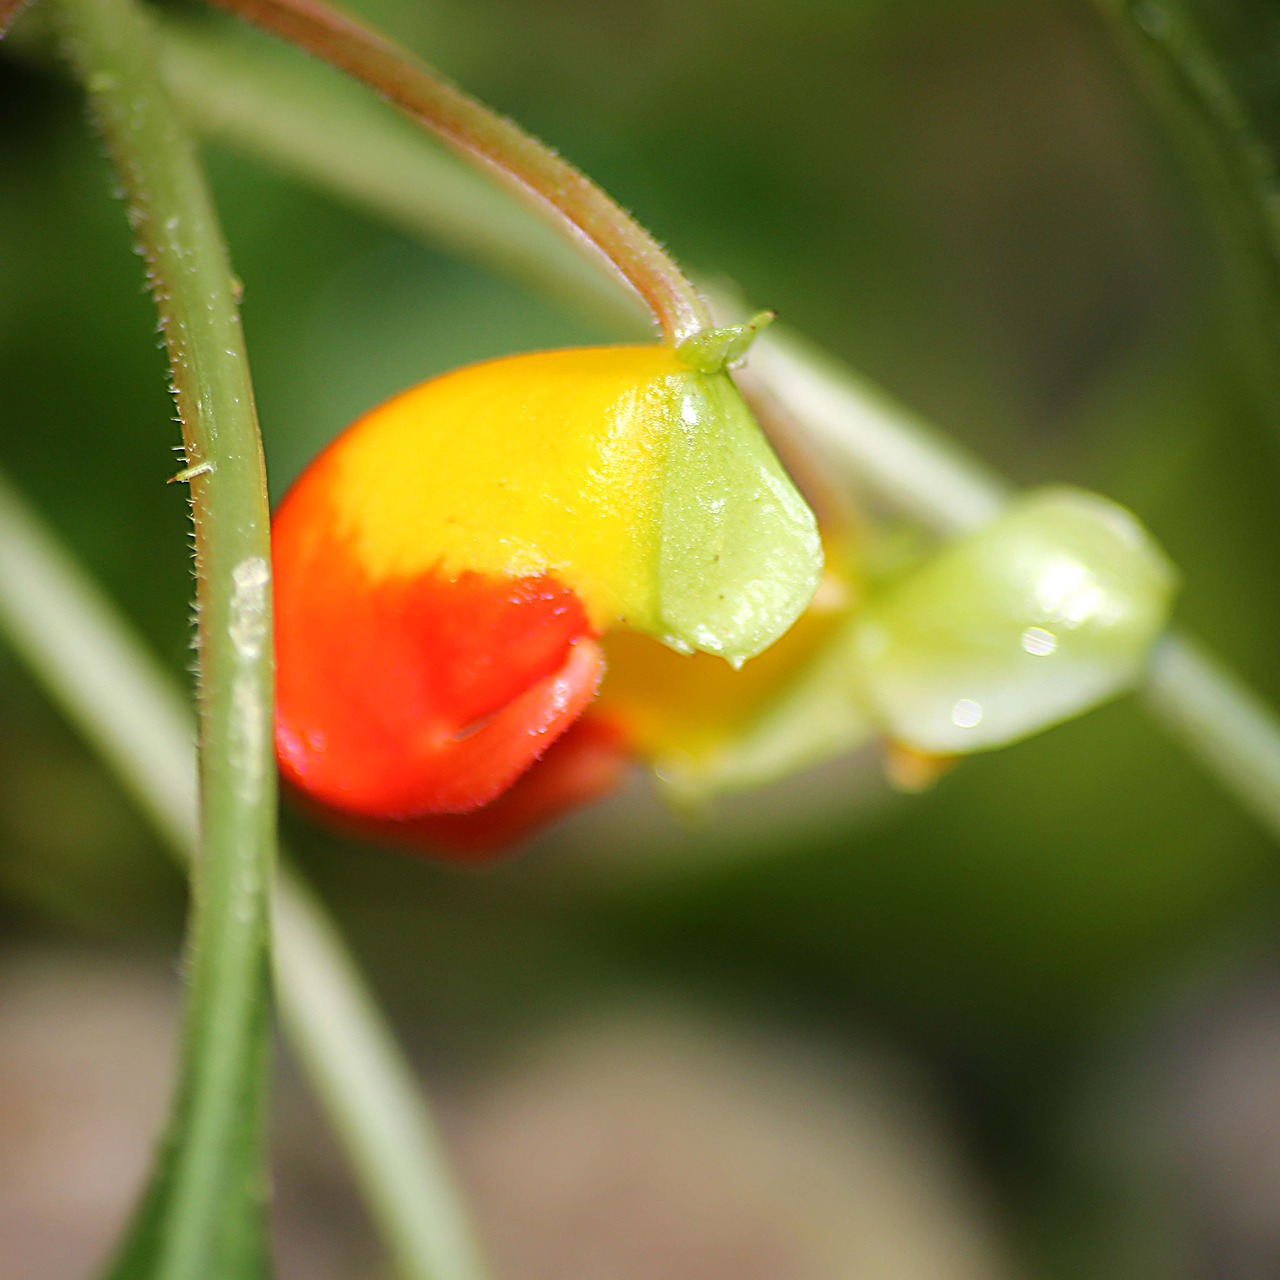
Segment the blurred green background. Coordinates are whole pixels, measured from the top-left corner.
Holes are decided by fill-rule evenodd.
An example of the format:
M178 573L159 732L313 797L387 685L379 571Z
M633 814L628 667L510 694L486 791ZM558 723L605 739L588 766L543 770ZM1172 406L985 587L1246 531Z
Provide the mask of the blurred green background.
M1128 701L962 767L923 797L888 798L867 760L845 761L682 826L640 787L546 835L513 861L473 874L345 844L286 814L288 839L332 905L409 1041L443 1077L466 1083L550 1032L658 1001L709 1027L731 1023L852 1062L869 1054L898 1064L989 1218L1009 1275L1112 1277L1280 1275L1279 855L1268 839ZM1098 11L1081 0L633 0L624 7L577 0L362 0L358 10L572 158L697 271L728 280L1023 483L1072 480L1133 506L1186 574L1179 613L1273 702L1280 702L1275 340L1250 304L1250 263L1235 255L1198 146ZM180 677L189 663L187 512L171 447L178 442L152 310L102 155L58 75L15 54L0 63L0 460ZM238 275L274 495L354 414L403 386L467 360L613 336L508 282L421 244L215 147L209 165ZM181 934L182 888L135 813L0 646L0 1007L23 956L72 952L87 969L125 957L165 972ZM1268 0L1203 3L1195 16L1242 86L1264 136L1280 140L1280 20Z

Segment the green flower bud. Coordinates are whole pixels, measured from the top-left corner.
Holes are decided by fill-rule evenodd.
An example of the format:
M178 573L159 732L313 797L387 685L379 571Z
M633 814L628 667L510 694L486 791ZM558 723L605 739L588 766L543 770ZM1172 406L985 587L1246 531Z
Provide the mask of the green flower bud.
M1080 490L1056 488L1035 492L1013 503L988 526L952 542L870 602L858 632L855 660L867 703L889 736L915 749L941 755L969 753L1013 742L1072 717L1134 686L1153 643L1165 626L1176 584L1176 570L1131 513L1104 498Z

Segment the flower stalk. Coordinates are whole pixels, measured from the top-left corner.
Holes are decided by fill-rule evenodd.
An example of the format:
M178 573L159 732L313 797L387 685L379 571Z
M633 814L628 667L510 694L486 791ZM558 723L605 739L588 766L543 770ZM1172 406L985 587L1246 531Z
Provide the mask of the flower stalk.
M444 80L432 69L372 29L320 0L211 0L222 7L288 41L367 84L469 162L490 172L515 190L533 208L559 225L597 262L626 281L649 307L665 340L674 346L712 325L710 314L700 295L658 243L594 183L550 148Z

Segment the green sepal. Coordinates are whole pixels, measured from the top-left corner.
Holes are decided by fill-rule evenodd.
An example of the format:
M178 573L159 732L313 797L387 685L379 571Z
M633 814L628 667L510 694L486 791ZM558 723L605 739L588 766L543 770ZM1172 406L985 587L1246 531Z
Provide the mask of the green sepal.
M696 371L706 373L717 373L727 368L733 368L744 362L749 349L761 331L769 326L777 316L771 310L757 313L747 322L733 325L700 330L681 341L676 348L677 355L684 364Z
M780 464L727 373L689 372L668 378L666 449L657 546L656 635L675 650L716 653L736 665L763 651L789 629L811 600L821 577L823 558L815 518Z

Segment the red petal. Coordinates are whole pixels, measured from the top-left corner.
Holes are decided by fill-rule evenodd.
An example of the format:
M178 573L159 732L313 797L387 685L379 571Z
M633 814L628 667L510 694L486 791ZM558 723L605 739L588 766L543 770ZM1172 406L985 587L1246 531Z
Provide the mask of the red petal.
M618 786L632 758L628 743L619 727L589 714L572 725L534 766L518 778L507 791L489 804L465 814L441 814L400 821L360 821L330 812L326 815L353 835L468 862L488 861L504 853L535 830L563 814L605 796Z
M551 577L498 580L468 573L454 582L435 573L412 580L373 581L313 510L297 510L285 502L274 532L278 688L277 753L287 782L319 804L361 818L403 820L434 813L463 813L490 802L510 786L571 725L595 693L604 665L578 597Z

